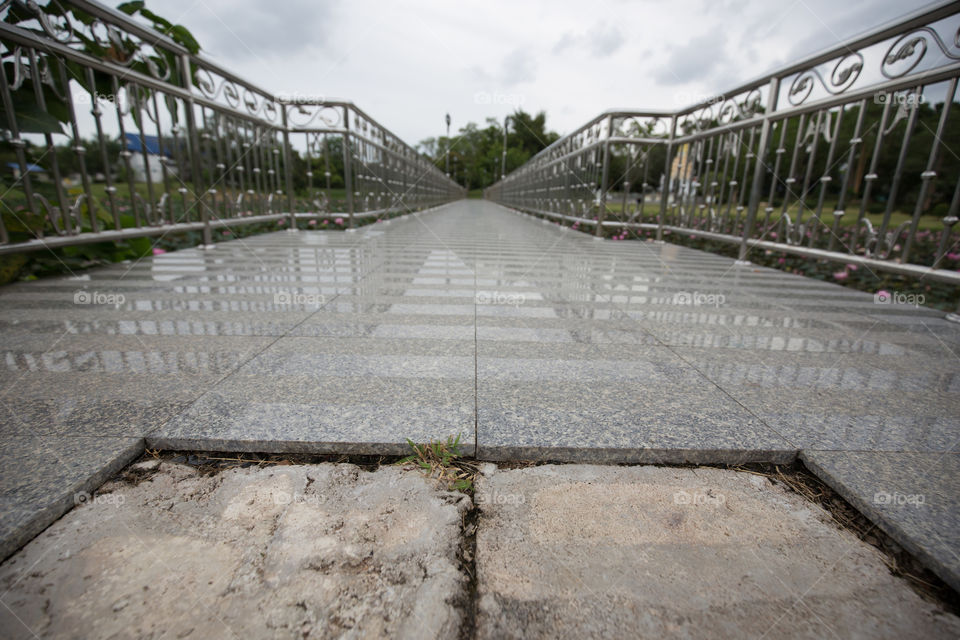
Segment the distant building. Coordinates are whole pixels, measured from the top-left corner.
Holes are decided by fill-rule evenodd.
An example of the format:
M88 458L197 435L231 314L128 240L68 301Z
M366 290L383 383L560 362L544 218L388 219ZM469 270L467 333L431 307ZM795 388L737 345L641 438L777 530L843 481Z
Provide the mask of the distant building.
M166 162L168 173L176 175L176 166L170 162L172 155L172 150L166 142L162 147L157 136L146 135L142 137L135 133L125 133L125 149L131 153L130 164L135 182L147 182L148 169L151 182L162 182L163 178L162 165ZM144 153L146 149L146 159Z
M49 181L49 176L46 169L36 164L30 163L26 163L26 171L30 174L32 179L36 179L42 181ZM8 162L6 165L6 169L11 172L14 180L19 180L22 176L20 165L16 162Z
M692 184L696 179L693 172L694 168L693 161L691 157L691 149L689 143L685 143L677 149L671 164L670 192L682 195L687 195L691 190Z

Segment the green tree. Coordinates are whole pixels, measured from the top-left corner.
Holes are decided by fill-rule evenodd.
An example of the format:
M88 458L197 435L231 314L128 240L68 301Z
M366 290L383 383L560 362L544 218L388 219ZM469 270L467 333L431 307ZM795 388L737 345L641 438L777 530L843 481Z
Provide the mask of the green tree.
M459 129L456 136L423 139L418 145L419 151L428 157L442 170L446 167L446 156L449 151L451 176L460 184L469 189L485 188L500 178L503 149L503 123L488 117L483 126L472 122ZM522 165L537 153L559 138L559 134L546 129L546 113L541 111L534 116L520 110L510 116L508 128L506 169L508 173Z

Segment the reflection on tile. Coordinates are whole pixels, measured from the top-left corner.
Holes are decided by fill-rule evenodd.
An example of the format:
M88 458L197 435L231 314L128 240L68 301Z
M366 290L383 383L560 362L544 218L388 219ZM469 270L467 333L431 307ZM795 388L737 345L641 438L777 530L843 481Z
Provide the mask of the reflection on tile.
M237 369L270 343L270 338L179 337L31 334L26 336L0 336L0 360L5 364L0 371L0 434L51 434L105 436L140 436L179 413L220 379Z
M794 353L674 348L675 353L799 448L890 451L946 451L960 439L960 367L948 360L934 361L924 358L858 353Z

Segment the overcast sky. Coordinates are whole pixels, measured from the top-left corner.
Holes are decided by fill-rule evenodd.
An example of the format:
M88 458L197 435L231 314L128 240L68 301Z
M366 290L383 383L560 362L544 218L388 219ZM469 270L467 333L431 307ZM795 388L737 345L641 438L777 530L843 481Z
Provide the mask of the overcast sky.
M444 132L443 114L450 112L454 130L470 121L483 123L486 117L501 118L518 106L529 112L547 111L549 128L565 133L610 107L676 109L753 78L773 68L929 4L907 0L707 0L640 1L610 0L539 0L530 2L483 0L389 2L382 0L148 0L147 7L193 31L207 56L266 89L278 93L348 98L410 144Z

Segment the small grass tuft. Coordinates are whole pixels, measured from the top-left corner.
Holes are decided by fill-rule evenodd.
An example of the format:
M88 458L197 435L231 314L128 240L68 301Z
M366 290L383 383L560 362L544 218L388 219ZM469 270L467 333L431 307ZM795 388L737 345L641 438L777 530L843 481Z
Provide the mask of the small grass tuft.
M472 490L475 476L477 472L475 465L463 459L463 455L460 451L460 445L461 433L455 437L449 435L445 441L439 440L422 444L418 444L409 439L406 440L413 453L399 460L396 464L420 469L427 476L434 479L443 484L450 490L468 492Z

